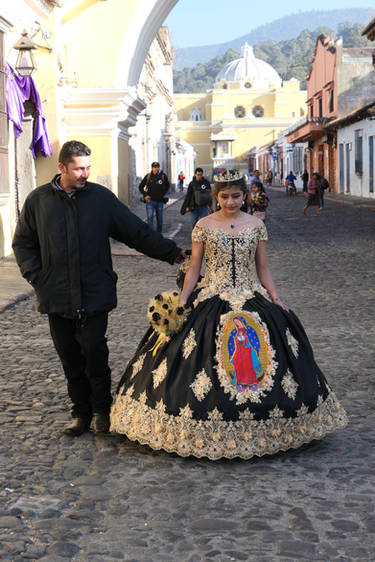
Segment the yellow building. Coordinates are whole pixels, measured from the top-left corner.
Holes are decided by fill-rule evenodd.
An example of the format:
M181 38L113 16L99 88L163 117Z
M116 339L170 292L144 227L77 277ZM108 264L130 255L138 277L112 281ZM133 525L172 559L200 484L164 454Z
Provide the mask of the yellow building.
M175 94L175 103L178 121L176 130L180 137L192 145L197 153L197 164L203 168L207 176L211 176L213 168L224 166L234 167L244 172L248 172L248 149L275 141L279 132L287 128L295 121L305 114L306 91L301 90L299 82L295 79L283 82L277 72L268 64L255 57L252 48L247 43L242 47L240 58L227 64L216 77L214 88L203 93L191 94Z
M11 242L20 209L27 194L36 186L50 181L57 170L57 155L63 142L75 138L87 143L93 152L91 179L107 186L126 203L131 203L136 191L137 176L143 171L136 161L133 144L141 144L142 138L130 139L137 134L136 127L147 109L148 100L143 98L141 73L153 41L162 52L168 41L157 33L165 18L178 0L113 0L106 2L99 0L14 0L0 2L0 258L11 253ZM37 47L34 53L36 68L32 76L40 95L53 155L46 158L39 153L34 161L30 151L35 119L35 108L26 101L21 137L15 138L12 122L7 118L5 70L7 62L14 69L17 56L14 46L21 36L24 29ZM155 159L155 152L171 172L172 179L177 164L173 161L176 151L173 145L174 130L164 114L156 114L154 127L148 133L147 140L151 146L147 158ZM167 86L172 82L172 70L168 79L169 65L157 80L163 86L161 94L169 101L164 110L174 116L172 89L169 94ZM164 132L163 147L168 150L169 160L163 158L157 142L161 134L158 118ZM151 56L151 64L155 64L155 57ZM150 162L145 162L145 169L149 168ZM160 56L159 66L164 64ZM164 58L170 56L165 51Z

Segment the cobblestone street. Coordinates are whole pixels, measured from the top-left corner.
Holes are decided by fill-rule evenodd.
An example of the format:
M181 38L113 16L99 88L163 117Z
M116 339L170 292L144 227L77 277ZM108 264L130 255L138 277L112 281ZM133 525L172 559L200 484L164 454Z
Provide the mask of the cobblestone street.
M327 201L325 211L317 217L314 206L303 216L304 195L287 198L283 190L272 189L268 222L270 266L282 299L298 314L312 343L317 360L349 415L348 427L302 449L251 461L216 461L185 459L144 448L117 435L98 436L88 433L74 440L60 434L70 415L64 376L50 339L47 318L38 314L34 296L0 313L1 349L0 456L0 560L26 560L94 562L121 560L140 562L222 562L242 560L256 562L307 560L312 561L345 561L375 560L375 416L374 405L375 213L370 209ZM177 268L139 255L114 255L114 265L119 277L118 289L119 307L111 313L108 334L114 389L146 326L146 303L159 291L174 288ZM164 231L185 248L190 244L190 216L180 217L178 201L166 209Z

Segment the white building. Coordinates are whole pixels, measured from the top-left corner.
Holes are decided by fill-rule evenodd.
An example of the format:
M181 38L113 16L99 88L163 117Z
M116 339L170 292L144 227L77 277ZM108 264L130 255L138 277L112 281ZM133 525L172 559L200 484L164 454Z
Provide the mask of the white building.
M329 128L337 131L338 169L338 192L364 197L374 197L375 169L374 171L375 123L375 99L374 101L330 123Z
M159 162L162 170L167 174L173 190L176 184L178 174L182 169L188 179L194 164L194 150L189 144L175 138L176 114L173 97L173 49L170 39L169 31L166 26L162 26L153 41L145 60L137 89L138 96L145 104L144 109L138 116L136 125L129 130L130 134L129 145L132 152L130 166L129 191L133 191L133 197L139 197L138 186L144 175L151 171L151 164L154 160Z

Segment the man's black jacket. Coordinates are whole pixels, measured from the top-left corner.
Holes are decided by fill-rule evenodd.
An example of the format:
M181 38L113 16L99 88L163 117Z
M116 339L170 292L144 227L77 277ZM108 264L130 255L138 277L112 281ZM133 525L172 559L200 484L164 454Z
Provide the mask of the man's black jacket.
M195 192L195 188L200 186L204 184L211 193L211 188L210 183L207 179L203 177L201 181L197 181L194 176L193 179L189 184L186 195L181 208L180 212L183 216L186 212L187 207L191 211L197 206L195 202L194 194Z
M173 263L180 251L174 242L165 238L151 229L125 206L110 190L98 184L87 182L85 187L77 191L71 198L63 190L59 190L51 183L39 187L28 195L17 225L13 241L13 249L22 274L33 286L37 294L40 313L55 313L70 318L75 318L83 312L90 314L113 309L117 305L116 290L117 276L112 267L109 236L154 258Z
M151 172L145 176L139 186L139 190L143 196L150 196L152 201L163 201L164 196L168 191L170 187L169 181L166 175L162 172L155 174Z

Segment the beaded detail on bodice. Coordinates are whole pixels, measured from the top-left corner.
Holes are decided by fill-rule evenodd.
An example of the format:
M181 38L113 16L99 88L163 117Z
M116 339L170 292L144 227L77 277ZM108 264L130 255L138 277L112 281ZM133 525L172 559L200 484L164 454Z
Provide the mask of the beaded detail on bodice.
M203 289L198 301L200 301L214 294L218 294L226 300L232 301L245 300L254 296L254 291L258 291L265 296L269 296L261 285L257 276L255 264L255 254L259 240L267 240L267 228L263 225L255 227L253 226L244 228L237 233L232 234L222 229L211 229L195 226L192 235L193 241L205 243L206 272L204 278L198 286Z

